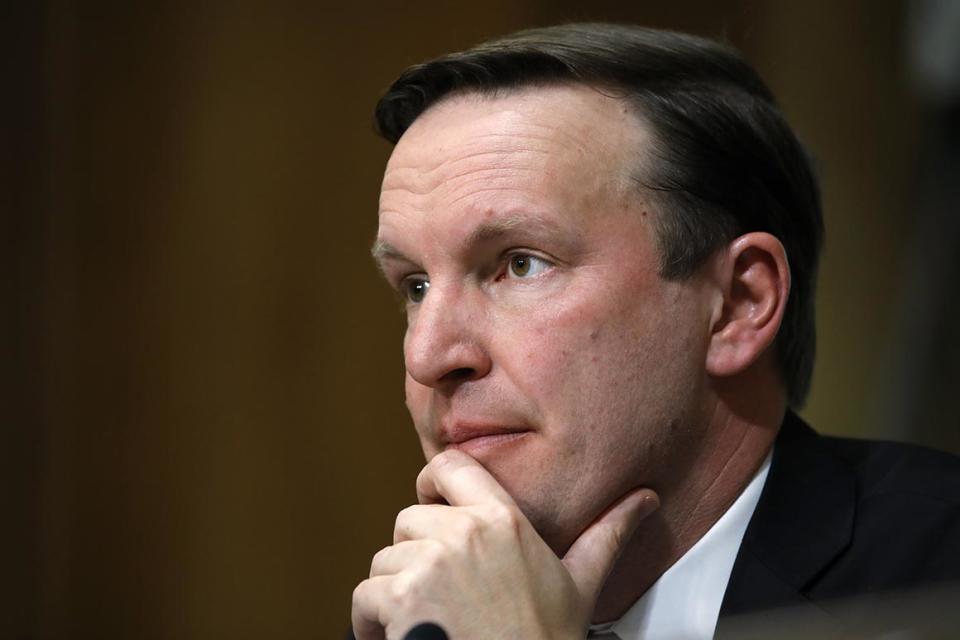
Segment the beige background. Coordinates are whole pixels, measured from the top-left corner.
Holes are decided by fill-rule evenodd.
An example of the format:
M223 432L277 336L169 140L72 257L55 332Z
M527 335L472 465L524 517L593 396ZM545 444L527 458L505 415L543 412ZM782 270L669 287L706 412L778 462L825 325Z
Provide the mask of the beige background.
M11 11L13 57L5 61L19 85L9 108L16 120L8 231L3 235L13 312L4 319L15 371L8 382L10 427L3 435L5 538L0 637L72 637L283 638L338 637L348 627L350 591L366 574L370 555L389 541L395 511L414 500L413 481L422 461L402 403L401 314L370 261L379 177L390 147L372 134L371 110L380 92L405 65L524 26L583 19L634 21L730 38L756 64L780 98L789 119L820 159L828 232L819 299L820 355L807 417L824 432L873 435L891 356L920 120L903 73L904 8L893 0L829 2L675 0L668 2L489 0L482 2L239 3L220 1L188 3L47 2Z

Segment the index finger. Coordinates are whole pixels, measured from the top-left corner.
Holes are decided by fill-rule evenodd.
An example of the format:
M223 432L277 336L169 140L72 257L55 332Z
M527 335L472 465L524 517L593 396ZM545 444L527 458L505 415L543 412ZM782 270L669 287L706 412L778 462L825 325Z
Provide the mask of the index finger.
M418 500L421 504L446 503L455 506L465 506L485 503L493 501L505 504L514 505L513 499L488 471L478 462L467 454L455 449L450 449L435 455L419 474L416 484Z

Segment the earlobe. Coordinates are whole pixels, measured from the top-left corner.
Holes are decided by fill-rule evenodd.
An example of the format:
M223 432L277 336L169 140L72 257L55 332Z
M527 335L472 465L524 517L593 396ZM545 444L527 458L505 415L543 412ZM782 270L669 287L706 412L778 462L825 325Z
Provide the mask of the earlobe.
M748 368L762 356L773 343L780 328L790 289L790 275L786 253L780 241L769 233L753 232L737 238L727 246L718 273L720 289L723 293L723 303L717 319L713 324L706 365L709 374L715 376L733 376Z

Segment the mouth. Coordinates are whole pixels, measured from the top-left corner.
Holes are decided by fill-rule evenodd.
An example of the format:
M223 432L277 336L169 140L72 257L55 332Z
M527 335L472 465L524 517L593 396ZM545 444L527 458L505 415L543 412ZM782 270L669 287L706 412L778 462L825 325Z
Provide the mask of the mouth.
M523 428L457 425L452 429L442 434L443 449L457 449L474 456L490 450L516 444L533 432L529 429Z

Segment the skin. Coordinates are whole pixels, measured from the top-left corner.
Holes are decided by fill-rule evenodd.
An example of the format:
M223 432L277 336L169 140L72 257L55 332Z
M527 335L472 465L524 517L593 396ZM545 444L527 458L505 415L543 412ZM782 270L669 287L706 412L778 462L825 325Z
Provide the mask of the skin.
M747 234L722 249L693 277L674 282L660 278L654 219L658 213L633 180L639 158L651 144L650 128L622 102L583 85L526 88L493 97L466 94L449 97L420 115L397 144L384 175L375 255L388 282L406 297L408 327L404 342L407 404L428 463L417 484L421 503L399 515L393 544L374 558L370 577L354 593L354 628L359 638L398 637L418 620L436 619L455 637L581 637L587 621L618 618L733 502L768 452L786 406L771 350L789 290L789 268L780 242L765 233Z

